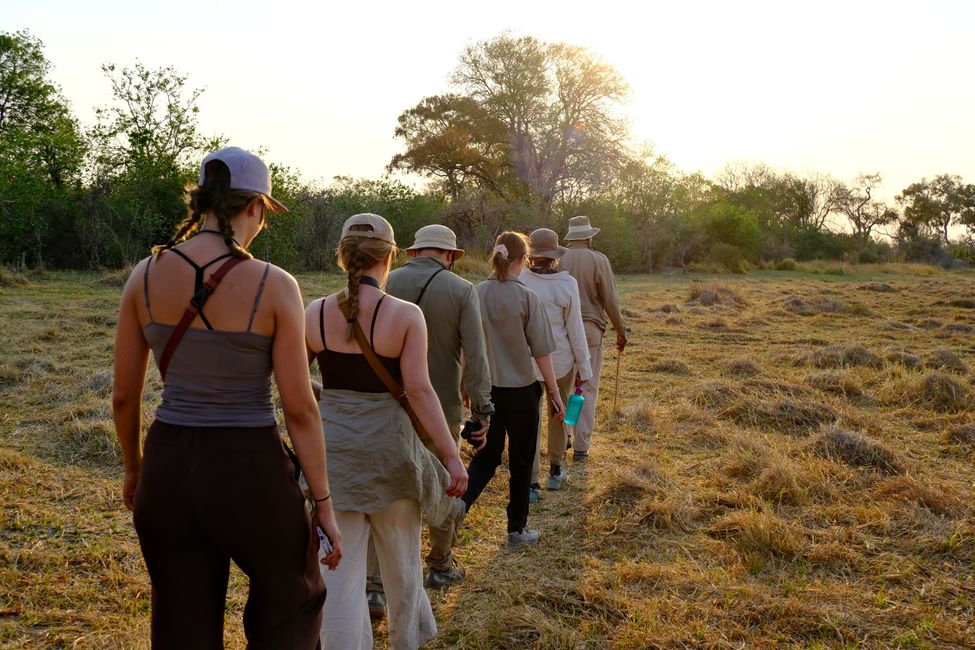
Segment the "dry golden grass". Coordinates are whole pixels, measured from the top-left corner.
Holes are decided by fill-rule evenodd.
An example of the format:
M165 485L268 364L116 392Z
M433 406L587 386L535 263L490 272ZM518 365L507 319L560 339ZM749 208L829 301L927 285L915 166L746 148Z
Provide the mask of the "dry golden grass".
M695 280L691 276L619 278L632 341L622 357L618 413L612 413L617 355L608 338L597 429L589 463L567 463L570 478L561 492L544 491L529 520L544 536L536 549L513 553L503 550L506 471L503 466L465 523L457 553L468 579L448 591L430 591L441 631L432 648L975 648L975 485L971 482L975 451L971 331L975 314L966 302L975 288L975 274L911 266L856 267L799 264L797 270ZM128 513L119 504L121 472L110 419L111 354L118 276L47 273L0 287L0 647L147 648L149 586ZM234 571L227 611L227 646L242 647L241 617L247 578ZM310 274L299 277L308 299L334 288L341 278ZM159 379L152 370L145 405L147 418L158 400ZM386 647L385 625L378 626L375 645Z

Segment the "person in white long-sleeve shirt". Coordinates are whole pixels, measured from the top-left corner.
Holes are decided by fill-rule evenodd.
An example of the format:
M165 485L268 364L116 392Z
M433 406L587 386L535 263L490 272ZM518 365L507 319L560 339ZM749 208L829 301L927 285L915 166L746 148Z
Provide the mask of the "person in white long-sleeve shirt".
M558 271L558 260L567 249L559 245L557 233L548 229L538 229L530 234L531 252L530 266L519 275L519 280L538 295L544 305L557 347L551 357L562 401L566 404L573 384L581 385L592 378L589 350L581 314L581 303L577 282L569 273ZM551 416L548 420L548 441L549 475L547 489L560 490L567 477L567 473L563 466L567 445L567 433L564 423ZM536 502L540 496L538 477L540 466L540 434L535 454L529 498L530 502Z

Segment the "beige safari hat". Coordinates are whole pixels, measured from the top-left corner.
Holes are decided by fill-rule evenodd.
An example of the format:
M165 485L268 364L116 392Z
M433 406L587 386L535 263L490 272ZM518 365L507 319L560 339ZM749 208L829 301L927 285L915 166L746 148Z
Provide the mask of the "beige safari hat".
M570 218L568 231L564 239L566 241L576 241L589 239L600 232L600 228L593 228L590 223L589 216L581 215Z
M342 229L341 239L351 236L372 238L384 241L395 246L396 244L393 229L390 223L384 218L379 215L371 213L361 213L349 217L345 222ZM369 230L350 230L354 226L369 226Z
M451 229L443 225L437 224L431 224L423 227L416 231L414 244L405 250L418 250L426 248L454 251L454 261L459 260L465 253L464 249L461 249L456 246L456 235Z

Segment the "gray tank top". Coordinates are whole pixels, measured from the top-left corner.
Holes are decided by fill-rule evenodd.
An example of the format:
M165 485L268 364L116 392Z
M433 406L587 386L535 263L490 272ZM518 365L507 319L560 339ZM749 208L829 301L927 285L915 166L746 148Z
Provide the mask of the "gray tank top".
M169 424L199 427L264 427L276 424L271 392L272 354L273 337L250 331L271 265L267 264L256 295L246 331L215 331L206 321L207 329L191 328L187 330L171 359L163 389L161 402L156 411L156 419ZM148 295L148 273L151 259L146 266L144 281L145 304L150 318L142 330L152 349L157 365L175 326L154 321Z

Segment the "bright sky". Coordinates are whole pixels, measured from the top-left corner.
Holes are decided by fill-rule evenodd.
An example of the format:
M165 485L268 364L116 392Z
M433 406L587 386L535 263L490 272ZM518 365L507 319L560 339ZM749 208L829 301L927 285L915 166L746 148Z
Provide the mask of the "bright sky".
M298 2L294 0L260 3L244 0L215 2L104 0L5 0L1 30L28 29L44 42L54 76L83 122L93 120L92 107L110 102L110 86L99 70L101 63L171 65L189 76L190 86L206 89L200 104L202 128L247 148L265 147L270 160L290 165L308 179L329 179L337 174L377 179L400 144L392 137L398 115L423 97L447 90L447 79L463 47L506 30L588 47L621 71L633 89L624 112L631 118L634 140L651 142L682 169L713 175L731 161L759 162L797 172L827 172L846 180L861 172L882 172L888 199L911 182L941 173L956 173L975 183L975 39L975 4L961 1L877 2L860 0L699 2L499 0L487 2Z

